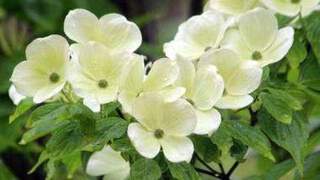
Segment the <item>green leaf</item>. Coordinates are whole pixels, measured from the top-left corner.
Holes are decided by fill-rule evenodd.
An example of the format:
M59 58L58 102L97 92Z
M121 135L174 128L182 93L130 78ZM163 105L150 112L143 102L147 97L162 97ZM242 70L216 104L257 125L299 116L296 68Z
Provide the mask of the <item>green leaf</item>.
M52 103L44 105L38 108L30 115L29 122L31 125L31 129L24 134L20 143L25 144L30 142L36 139L46 135L56 129L69 123L68 120L75 119L82 119L88 116L92 118L90 112L88 112L86 108L79 104L65 104L59 102L55 103Z
M55 157L57 158L60 157L68 155L71 153L77 152L83 149L89 143L89 139L87 139L81 131L80 126L78 121L70 121L69 123L57 129L53 132L51 137L49 141L47 142L46 147L47 152L50 156L50 158Z
M318 63L314 54L313 53L309 53L308 56L305 61L301 64L300 77L300 83L304 85L313 90L320 91L320 70L319 72L320 67L319 63Z
M195 149L196 153L202 157L204 161L208 162L208 163L213 161L218 162L221 155L221 151L219 150L217 145L212 143L212 142L209 137L203 136L195 135L190 138L192 139Z
M223 121L222 126L221 124L220 128L225 128L228 133L235 139L240 140L243 144L247 145L252 148L265 157L268 158L273 161L275 160L274 157L271 152L271 147L270 143L268 139L260 130L260 129L252 127L247 124L240 121L226 120L228 121Z
M235 158L236 160L240 162L244 161L244 156L246 155L248 148L248 146L244 145L241 141L234 139L232 147L230 148L230 152L231 156Z
M222 155L226 155L229 151L233 144L233 140L231 135L230 134L227 130L227 129L220 126L218 130L211 136L211 141L218 146L218 147L221 151Z
M96 124L98 133L97 142L98 143L106 144L107 143L111 140L122 137L126 132L128 126L128 122L120 118L116 117L112 117L104 119L99 119Z
M320 152L315 152L306 158L304 166L305 167L304 170L303 177L300 176L302 176L301 174L297 174L298 179L312 180L316 180L320 178Z
M130 179L133 180L158 180L161 176L161 170L159 166L156 161L150 159L146 159L142 158L132 164L130 171Z
M29 174L33 173L40 165L50 158L49 154L44 150L45 151L42 151L39 157L37 162L28 173Z
M263 107L278 121L286 124L290 124L292 120L292 115L293 111L287 103L281 96L277 96L267 93L261 93L260 96L263 102Z
M11 123L24 114L33 107L34 104L32 98L29 98L25 99L20 102L16 108L15 112L11 115L10 115L9 119L9 123Z
M304 61L306 59L307 55L307 50L304 43L302 42L300 37L301 37L300 33L296 32L298 33L295 33L295 37L294 42L290 50L287 55L288 60L289 64L292 68L296 68L299 67L300 63Z
M291 170L295 167L295 164L293 160L291 159L284 161L275 165L270 169L263 175L262 174L262 179L267 180L272 180L279 179L283 176L285 175Z
M196 171L192 166L191 164L185 162L179 163L171 163L169 162L168 164L170 172L173 178L179 180L199 180L201 179L197 172Z
M301 114L294 113L292 123L289 125L284 124L274 120L265 110L259 111L258 117L261 128L269 137L275 143L289 152L295 161L300 172L303 173L304 152L303 152L307 141L308 135L308 130Z
M63 157L62 161L65 166L66 166L68 173L67 177L69 178L67 179L72 179L74 174L76 171L76 170L80 168L82 164L80 163L82 163L81 158L81 154L80 152L76 152L76 153L71 154L67 156Z
M306 31L307 38L311 45L312 49L318 60L318 63L320 63L320 43L319 39L320 35L320 12L318 11L313 11L315 12L303 19L303 25Z

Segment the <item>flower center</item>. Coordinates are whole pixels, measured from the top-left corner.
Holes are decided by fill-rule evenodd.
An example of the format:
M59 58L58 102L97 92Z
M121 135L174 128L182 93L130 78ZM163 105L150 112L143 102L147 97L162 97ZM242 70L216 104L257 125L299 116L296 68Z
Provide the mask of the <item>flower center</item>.
M60 78L59 74L58 74L54 72L50 74L49 79L52 83L57 83L58 82Z
M254 60L258 60L262 59L262 54L258 51L254 51L252 55L252 59Z
M291 0L291 3L295 4L300 3L301 0Z
M160 129L156 129L154 132L154 136L158 139L161 139L164 135L164 131Z
M100 88L106 88L108 86L108 82L106 80L102 79L103 80L99 80L98 85Z

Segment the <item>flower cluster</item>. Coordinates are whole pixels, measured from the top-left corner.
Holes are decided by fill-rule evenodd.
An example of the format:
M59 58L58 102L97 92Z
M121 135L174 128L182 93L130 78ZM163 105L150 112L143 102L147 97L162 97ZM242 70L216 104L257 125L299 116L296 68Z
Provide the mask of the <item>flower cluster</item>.
M89 11L82 9L71 10L66 17L64 23L64 32L74 43L70 45L66 39L59 35L53 35L35 40L29 44L26 50L26 60L16 66L11 78L13 85L10 89L10 95L17 105L23 97L32 97L35 103L42 103L53 99L60 94L65 94L67 87L72 89L72 93L77 96L77 100L82 102L94 112L100 112L101 105L116 101L120 102L123 112L134 117L135 121L128 126L127 134L138 153L147 158L154 158L161 150L169 161L174 162L191 161L194 149L193 144L188 136L192 134L210 135L219 128L221 117L218 109L241 109L252 103L254 99L250 94L258 88L261 82L263 71L263 67L281 60L287 53L292 46L294 31L292 27L279 28L278 23L273 11L292 16L299 14L305 15L315 8L318 0L285 1L279 0L263 0L262 4L255 0L213 0L208 2L203 13L192 17L185 22L181 24L173 40L164 45L165 58L154 61L151 69L147 74L144 63L145 57L135 52L142 43L141 33L137 25L118 14L108 14L98 18ZM114 151L110 146L106 146L102 151L96 152L90 158L87 170L89 174L94 175L106 174L106 178L125 178L129 173L129 164L121 157L120 153ZM113 162L112 168L108 162ZM263 6L273 10L266 10Z

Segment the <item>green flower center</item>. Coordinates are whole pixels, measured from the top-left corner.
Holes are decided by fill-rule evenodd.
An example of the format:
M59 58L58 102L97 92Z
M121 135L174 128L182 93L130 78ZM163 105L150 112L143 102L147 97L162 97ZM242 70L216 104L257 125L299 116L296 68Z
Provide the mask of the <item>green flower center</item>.
M154 132L154 136L158 139L159 139L163 138L164 134L164 131L160 129L156 129Z
M106 80L102 79L103 80L99 80L98 85L100 88L106 88L108 86L108 82Z
M259 51L255 51L254 53L253 51L252 58L254 60L258 60L262 59L262 55Z
M296 4L300 3L301 0L291 0L291 3Z
M50 74L49 79L52 83L57 83L58 82L60 78L59 74L58 74L54 72Z

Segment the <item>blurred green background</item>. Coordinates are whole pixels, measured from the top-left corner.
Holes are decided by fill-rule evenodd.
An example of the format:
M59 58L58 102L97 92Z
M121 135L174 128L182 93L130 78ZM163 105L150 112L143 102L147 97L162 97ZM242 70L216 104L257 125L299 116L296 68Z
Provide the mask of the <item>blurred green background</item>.
M162 47L163 43L168 41L173 38L179 24L192 15L201 13L204 1L198 0L163 0L159 1L153 0L0 0L0 180L23 179L29 180L41 179L45 179L45 170L38 168L37 171L29 175L28 172L36 162L41 151L45 139L23 146L18 144L22 134L25 130L24 125L27 117L22 117L13 123L9 125L8 122L9 115L14 111L14 106L8 96L8 89L10 85L9 79L16 64L25 59L24 49L33 39L53 34L59 34L64 35L63 30L63 26L64 18L69 11L76 8L83 8L91 11L99 17L108 13L120 13L126 16L130 20L138 24L142 32L144 42L138 52L147 56L149 61L154 60L163 56Z

